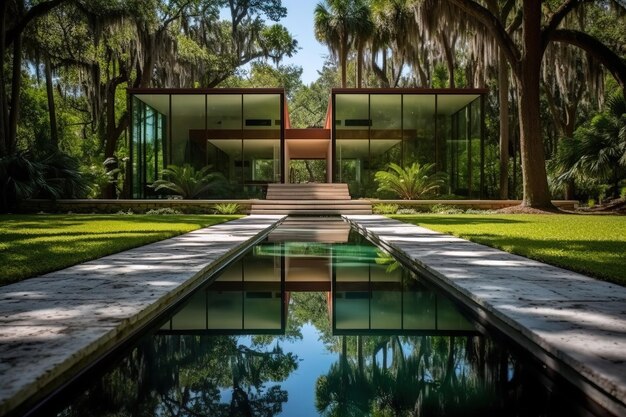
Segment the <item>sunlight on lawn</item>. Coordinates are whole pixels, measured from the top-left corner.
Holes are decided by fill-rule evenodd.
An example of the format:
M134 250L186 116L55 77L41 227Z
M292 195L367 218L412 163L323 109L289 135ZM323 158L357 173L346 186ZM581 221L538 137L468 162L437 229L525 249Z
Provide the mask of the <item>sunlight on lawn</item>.
M110 215L6 215L1 217L0 230L0 264L4 265L0 272L0 284L7 284L79 263L164 239L204 227L241 217L236 215L230 216L200 215L167 215L157 216L135 215L130 216Z
M395 215L391 217L444 233L451 234L476 242L541 261L621 284L626 286L626 216L558 215L448 215L423 214L425 215Z

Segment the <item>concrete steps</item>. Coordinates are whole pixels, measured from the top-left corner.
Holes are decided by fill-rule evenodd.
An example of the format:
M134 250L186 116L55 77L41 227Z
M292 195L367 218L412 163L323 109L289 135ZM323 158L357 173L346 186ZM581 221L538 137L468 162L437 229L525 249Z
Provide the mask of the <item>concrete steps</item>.
M364 200L351 200L347 184L336 183L328 184L269 184L266 199L253 203L250 214L275 214L298 215L330 215L353 214L372 214L371 202Z
M270 200L351 200L347 184L335 183L336 184L315 183L313 184L268 184L266 199Z

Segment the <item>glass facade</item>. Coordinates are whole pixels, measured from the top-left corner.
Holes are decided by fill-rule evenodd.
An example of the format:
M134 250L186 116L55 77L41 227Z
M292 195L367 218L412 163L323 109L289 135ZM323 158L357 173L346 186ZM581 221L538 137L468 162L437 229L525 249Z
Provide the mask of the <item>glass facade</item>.
M200 197L260 197L266 183L282 182L282 141L284 126L282 114L284 94L281 89L275 92L253 91L249 93L237 92L216 89L210 92L197 90L180 93L169 93L165 90L157 90L153 93L132 93L133 113L131 135L131 144L133 159L133 197L138 198L158 197L150 185L161 176L162 169L170 165L180 165L188 164L199 170L207 166L223 174L230 186L219 195L209 192Z
M371 197L376 195L377 185L374 180L375 173L386 168L392 162L404 167L414 162L434 164L436 172L446 173L448 178L447 187L440 193L469 198L480 198L482 186L483 131L482 120L482 95L477 93L426 93L422 91L391 93L387 90L375 93L355 90L348 93L333 91L333 125L332 138L334 145L334 181L348 183L351 197Z
M439 194L470 198L481 198L483 183L483 90L426 90L420 89L376 90L339 89L332 91L326 140L316 136L309 147L300 143L303 139L288 142L294 146L294 159L320 158L316 149L327 149L329 181L347 183L352 197L379 197L374 177L376 171L385 170L391 161L405 167L414 162L434 164L436 172L447 173L447 186ZM162 170L169 165L190 165L199 170L207 166L223 175L228 185L221 190L204 193L200 198L259 198L268 183L296 181L283 173L291 157L286 154L285 131L291 127L285 116L284 89L221 89L203 90L131 89L132 119L131 123L132 189L134 198L162 197L149 186L162 176Z

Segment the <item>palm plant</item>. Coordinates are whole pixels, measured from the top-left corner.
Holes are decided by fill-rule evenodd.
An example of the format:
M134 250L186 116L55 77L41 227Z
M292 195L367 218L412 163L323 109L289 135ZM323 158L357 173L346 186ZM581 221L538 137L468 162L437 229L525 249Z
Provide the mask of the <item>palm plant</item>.
M405 168L393 163L388 164L388 171L378 171L375 175L375 181L379 184L378 191L390 191L397 195L402 199L410 200L417 199L432 193L445 184L445 174L441 173L429 174L434 167L434 164L426 164L420 165L417 161L411 165Z
M184 199L190 199L197 198L202 194L225 183L225 178L220 172L211 172L211 166L206 166L198 171L192 166L188 164L181 165L183 166L170 165L162 171L164 179L157 180L151 186L155 191L166 190L170 191Z
M626 175L626 99L621 91L617 91L607 99L607 106L605 111L597 115L587 124L577 129L572 140L562 140L556 160L556 169L562 173L556 179L557 183L562 183L573 179L585 181L591 176L598 182L611 183L614 197L619 196L619 183Z
M0 211L7 211L14 208L19 202L31 198L79 198L85 195L88 187L85 179L79 169L78 161L70 156L54 149L45 149L37 153L30 151L19 151L4 157L0 158Z

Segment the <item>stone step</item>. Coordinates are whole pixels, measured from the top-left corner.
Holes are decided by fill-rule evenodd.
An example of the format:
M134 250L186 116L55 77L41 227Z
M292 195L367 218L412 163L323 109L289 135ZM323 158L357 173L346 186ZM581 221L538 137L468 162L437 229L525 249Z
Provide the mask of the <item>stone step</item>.
M264 210L258 211L253 208L249 214L271 214L294 215L340 215L344 214L363 215L367 215L372 214L371 210L361 209L343 209L339 210L327 209L282 209Z
M295 199L299 200L322 199L333 199L331 200L344 199L349 200L350 196L347 184L337 183L313 183L311 184L269 184L266 195L266 200L278 200Z
M334 183L330 184L320 183L310 184L269 184L265 200L255 201L251 208L251 214L278 214L303 215L372 214L371 202L365 200L351 200L347 183Z

